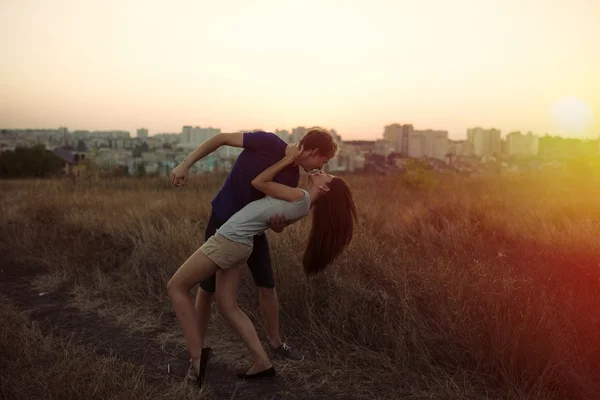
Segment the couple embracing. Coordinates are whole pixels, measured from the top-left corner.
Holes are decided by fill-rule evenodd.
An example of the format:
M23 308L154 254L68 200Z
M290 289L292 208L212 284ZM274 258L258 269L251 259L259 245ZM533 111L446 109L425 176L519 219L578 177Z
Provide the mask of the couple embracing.
M300 355L281 339L279 331L279 309L268 243L265 231L269 229L279 233L287 226L307 216L312 208L313 218L302 263L307 276L326 269L352 240L354 222L357 217L351 191L343 179L324 173L321 168L338 152L338 146L329 132L320 128L310 128L298 143L288 144L271 132L219 133L201 144L171 172L171 183L179 188L184 185L193 164L224 145L244 148L212 202L212 212L206 228L204 244L181 265L167 284L167 290L183 332L191 358L188 378L202 385L209 349L204 347L205 332L210 318L211 303L215 295L219 311L249 348L254 362L250 368L238 373L240 379L256 379L275 376L276 372L250 319L238 306L237 297L241 268L247 265L259 290L260 304L268 335L270 352L292 359L301 359ZM307 186L299 189L300 167L309 173ZM188 294L195 284L200 284L194 304Z

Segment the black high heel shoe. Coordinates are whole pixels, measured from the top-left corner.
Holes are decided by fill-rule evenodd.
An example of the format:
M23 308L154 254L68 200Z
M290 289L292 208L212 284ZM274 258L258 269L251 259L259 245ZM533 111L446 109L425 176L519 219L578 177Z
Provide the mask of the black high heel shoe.
M273 366L272 367L257 373L249 374L248 375L247 370L237 372L237 377L244 380L248 380L259 379L268 378L276 376L276 371Z
M211 351L211 347L204 347L201 352L201 356L199 372L197 381L198 383L198 387L201 388L205 378L206 371L208 359Z
M200 362L198 374L195 370L192 364L192 360L190 358L190 365L188 373L188 379L192 382L196 383L200 389L205 379L206 370L208 359L210 355L211 349L210 347L206 347L202 349Z

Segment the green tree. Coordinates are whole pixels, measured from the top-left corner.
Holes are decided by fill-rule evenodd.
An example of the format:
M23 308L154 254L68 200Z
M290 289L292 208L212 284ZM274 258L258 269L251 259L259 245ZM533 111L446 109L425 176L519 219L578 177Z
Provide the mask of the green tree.
M39 145L31 147L18 147L13 151L5 151L0 154L0 178L27 178L32 177L41 178L59 174L65 163L52 152L46 150L43 145Z

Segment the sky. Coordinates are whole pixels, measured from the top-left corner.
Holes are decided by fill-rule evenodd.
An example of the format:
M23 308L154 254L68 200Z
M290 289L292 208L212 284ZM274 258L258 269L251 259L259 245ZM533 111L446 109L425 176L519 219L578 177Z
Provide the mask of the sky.
M134 132L144 126L152 133L181 132L183 125L219 127L223 132L250 129L272 130L317 125L336 130L344 140L381 138L385 124L410 122L417 129L447 129L451 138L464 139L468 127L499 128L504 134L516 130L576 137L600 135L600 1L596 0L359 0L168 1L90 0L1 0L0 5L0 128L59 128L97 130L119 129Z

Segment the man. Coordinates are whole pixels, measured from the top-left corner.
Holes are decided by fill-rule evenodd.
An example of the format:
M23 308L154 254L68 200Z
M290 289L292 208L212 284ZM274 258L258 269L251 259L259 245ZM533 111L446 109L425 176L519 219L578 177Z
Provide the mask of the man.
M250 184L257 175L284 157L287 144L273 133L261 131L242 133L219 133L201 144L176 167L172 170L171 181L177 188L184 185L193 164L222 146L226 145L245 148L237 159L219 191L212 201L212 211L205 233L205 241L235 213L251 202L264 197L264 193L258 191ZM260 306L266 326L269 340L269 349L274 353L290 359L299 360L303 357L282 340L279 331L279 308L270 256L269 247L266 234L254 236L254 246L253 251L247 263L259 292ZM274 181L293 187L297 187L300 175L299 166L308 171L322 168L338 152L338 147L332 135L322 128L315 127L308 130L299 142L304 150L296 162L276 175ZM195 308L198 315L200 333L203 337L210 318L211 306L216 284L216 274L201 283L196 297ZM271 219L271 229L278 233L283 231L286 221L274 215Z

